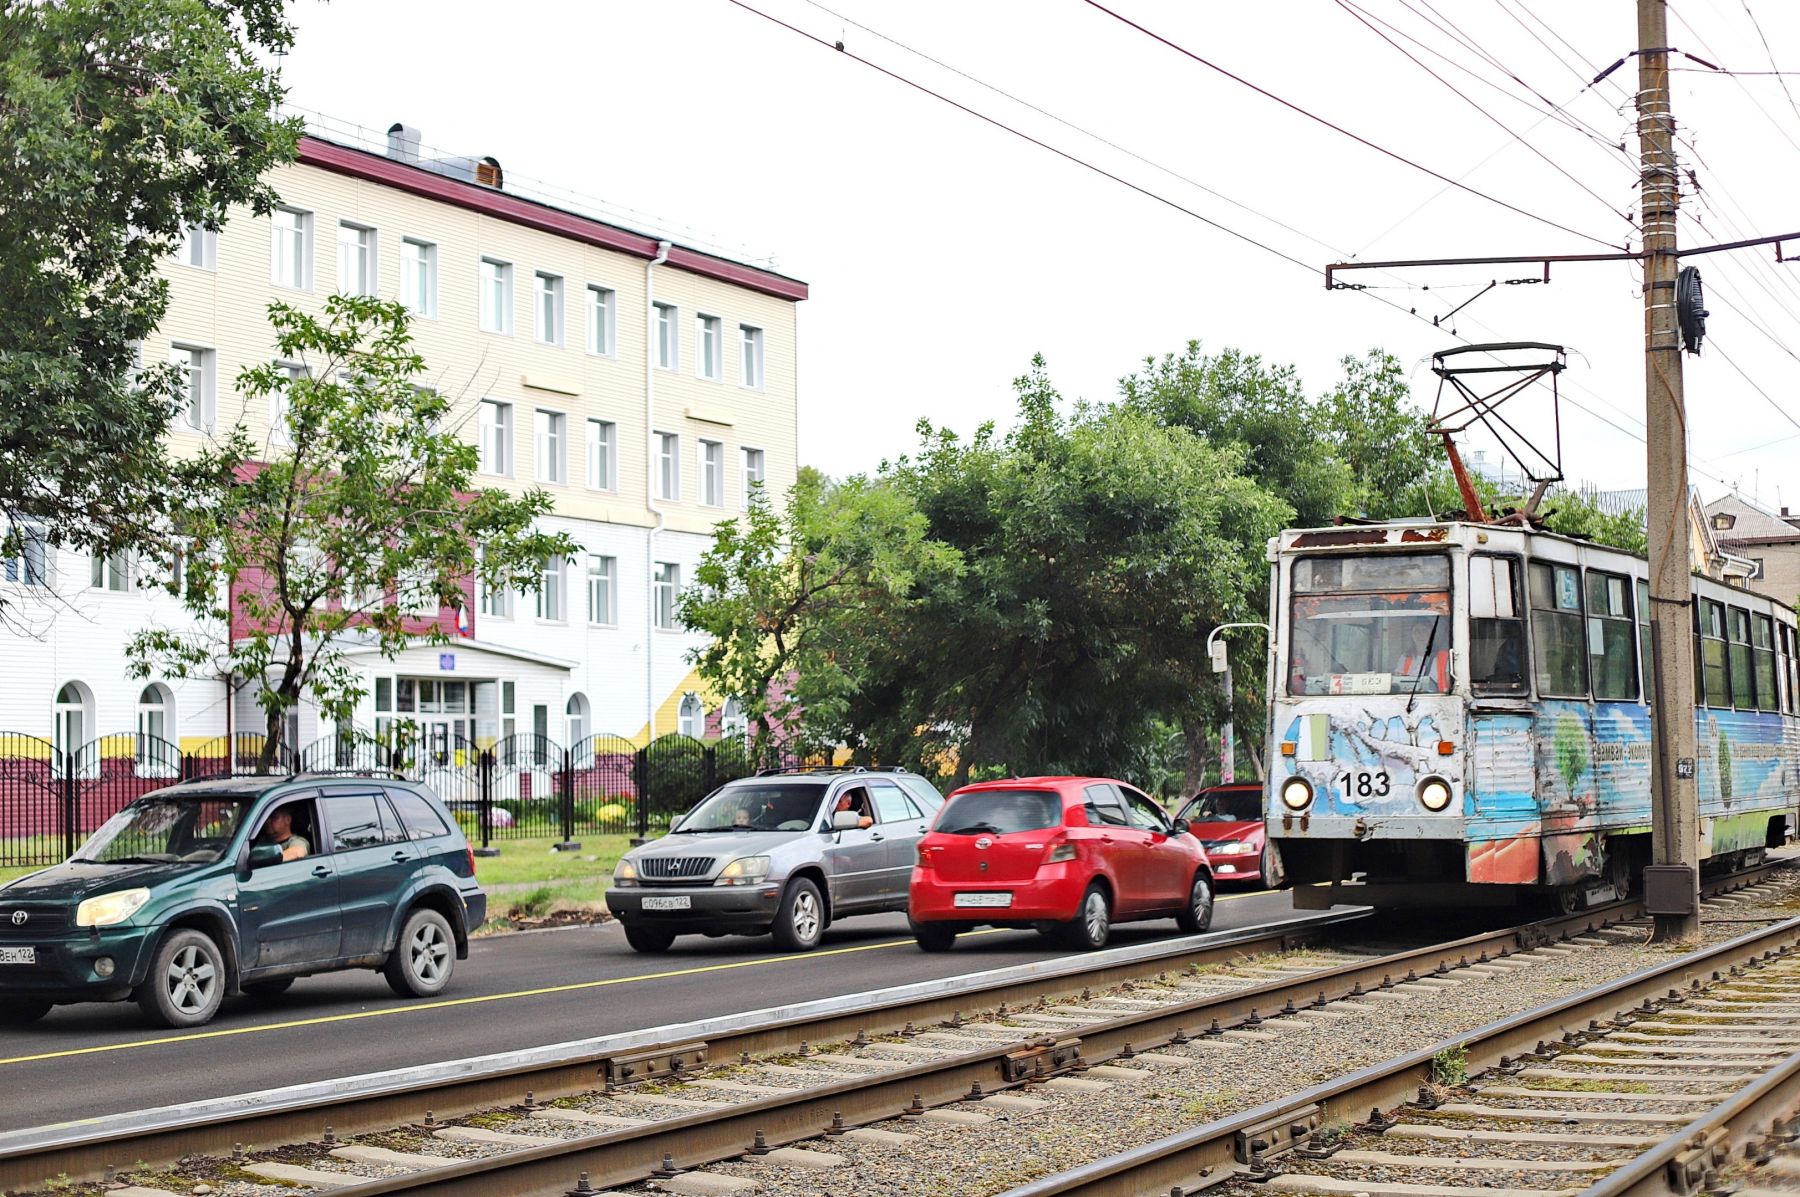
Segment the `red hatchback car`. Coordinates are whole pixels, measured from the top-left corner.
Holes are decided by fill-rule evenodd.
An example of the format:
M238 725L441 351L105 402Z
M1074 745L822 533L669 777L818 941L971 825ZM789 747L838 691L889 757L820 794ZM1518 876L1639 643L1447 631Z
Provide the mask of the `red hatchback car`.
M1212 874L1200 842L1139 790L1108 778L1034 777L973 784L952 792L921 844L910 884L909 914L916 940L925 951L948 951L958 933L982 925L1034 928L1085 950L1103 947L1114 922L1174 917L1184 933L1201 932L1211 924L1214 902Z
M1278 846L1267 841L1264 820L1264 789L1261 783L1220 784L1202 790L1181 810L1181 817L1188 822L1191 834L1201 840L1217 879L1221 884L1238 881L1259 882L1271 889L1283 888L1288 882Z

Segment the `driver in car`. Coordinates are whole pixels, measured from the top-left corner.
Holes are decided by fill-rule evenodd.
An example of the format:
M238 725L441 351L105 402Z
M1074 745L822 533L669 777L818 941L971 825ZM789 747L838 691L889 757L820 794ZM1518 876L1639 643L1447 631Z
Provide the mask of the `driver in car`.
M292 807L285 806L276 809L267 818L256 842L264 844L275 844L281 847L283 861L291 861L305 858L310 852L310 843L292 830Z
M870 813L867 790L859 788L847 791L840 795L834 807L834 812L853 811L859 815L859 828L866 829L872 826L873 820Z

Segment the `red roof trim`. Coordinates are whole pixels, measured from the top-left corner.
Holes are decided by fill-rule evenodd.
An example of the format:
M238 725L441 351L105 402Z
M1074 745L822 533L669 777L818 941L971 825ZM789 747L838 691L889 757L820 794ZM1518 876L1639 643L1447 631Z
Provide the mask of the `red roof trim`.
M656 239L541 203L459 180L368 152L307 136L301 139L299 161L305 164L366 180L560 236L649 259L656 255ZM668 265L781 298L795 301L808 299L808 286L804 282L681 246L671 246Z

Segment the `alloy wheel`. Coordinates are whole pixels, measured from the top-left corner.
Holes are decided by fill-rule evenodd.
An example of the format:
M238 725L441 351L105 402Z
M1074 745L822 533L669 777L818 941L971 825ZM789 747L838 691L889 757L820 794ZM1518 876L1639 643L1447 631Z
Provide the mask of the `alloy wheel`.
M1108 928L1108 915L1106 901L1103 895L1097 890L1089 893L1083 911L1083 922L1089 943L1100 943L1106 936Z
M190 945L177 952L171 961L165 978L171 1003L184 1014L193 1014L205 1009L210 1001L217 982L217 971L213 964L197 946Z
M420 925L413 935L410 946L410 957L413 970L420 980L428 984L436 984L444 975L446 962L449 956L449 948L440 930L435 924L427 922Z
M810 942L820 933L820 915L818 901L813 893L804 891L796 894L792 910L792 923L796 938Z

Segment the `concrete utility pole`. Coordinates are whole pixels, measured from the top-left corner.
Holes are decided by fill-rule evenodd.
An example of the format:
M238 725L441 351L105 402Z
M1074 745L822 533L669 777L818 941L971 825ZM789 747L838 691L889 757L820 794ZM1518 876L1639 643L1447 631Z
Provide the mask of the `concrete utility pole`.
M1679 188L1669 87L1665 0L1638 0L1639 91L1637 101L1640 142L1646 353L1647 506L1651 615L1654 661L1652 722L1653 760L1652 807L1654 868L1645 877L1647 908L1654 916L1656 941L1690 938L1698 933L1698 807L1694 765L1696 746L1688 507L1689 493L1680 329L1676 302L1678 270L1676 229Z

